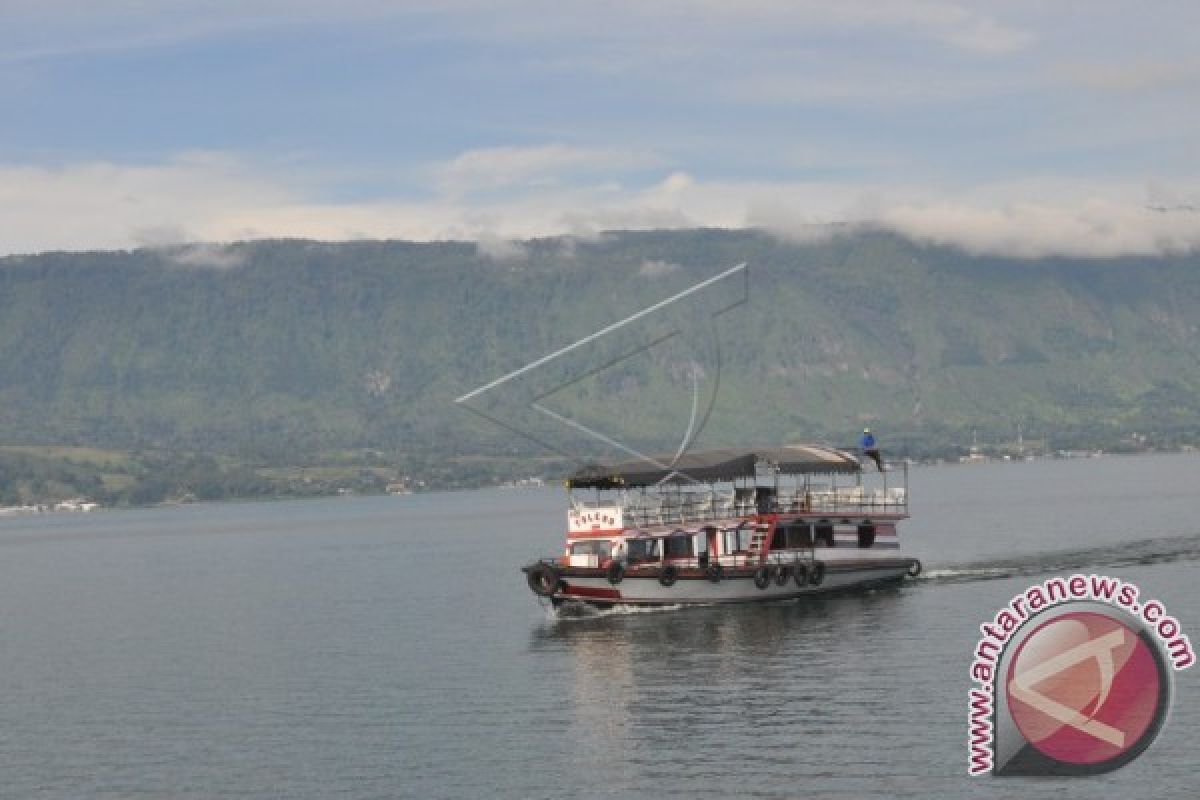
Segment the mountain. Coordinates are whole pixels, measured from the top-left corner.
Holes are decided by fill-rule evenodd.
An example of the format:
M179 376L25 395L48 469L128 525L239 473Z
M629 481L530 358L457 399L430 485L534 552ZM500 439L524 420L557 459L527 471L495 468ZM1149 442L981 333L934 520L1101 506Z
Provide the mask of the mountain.
M554 452L470 411L454 399L745 261L744 302L717 315L704 298L671 304L544 367L564 373L545 385L566 384L544 400L554 412L639 447L672 447L682 438L692 414L693 381L719 389L698 441L715 445L818 439L851 444L864 423L874 425L886 449L919 454L978 435L994 442L1022 434L1064 447L1118 442L1136 432L1179 444L1200 441L1200 257L1193 255L1086 260L985 258L880 233L846 233L807 243L784 241L763 231L700 230L608 234L594 240L548 239L520 243L494 259L470 243L268 241L118 252L56 253L0 258L0 443L12 445L84 445L128 451L187 452L280 465L324 461L348 450L369 450L417 471L446 458L467 466L476 458L553 456ZM553 446L562 452L589 440L560 425ZM683 332L646 349L656 330Z

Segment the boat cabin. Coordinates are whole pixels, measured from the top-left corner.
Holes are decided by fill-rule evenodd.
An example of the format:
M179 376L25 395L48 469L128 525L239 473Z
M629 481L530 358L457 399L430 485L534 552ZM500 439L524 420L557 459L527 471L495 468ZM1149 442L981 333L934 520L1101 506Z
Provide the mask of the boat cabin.
M632 570L644 566L706 569L813 560L815 553L842 549L899 548L896 524L908 516L907 465L899 472L865 472L856 456L841 450L814 445L795 445L753 450L722 450L687 454L673 461L646 460L608 466L590 466L576 472L568 482L568 531L563 566L605 569L615 561Z

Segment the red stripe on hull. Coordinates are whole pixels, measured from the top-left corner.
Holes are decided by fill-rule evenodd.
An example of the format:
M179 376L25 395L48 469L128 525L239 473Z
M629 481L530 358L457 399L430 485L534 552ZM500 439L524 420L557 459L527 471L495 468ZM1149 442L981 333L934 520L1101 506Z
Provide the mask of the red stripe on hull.
M561 593L566 596L590 597L600 599L618 600L621 599L621 592L615 589L597 588L568 585Z

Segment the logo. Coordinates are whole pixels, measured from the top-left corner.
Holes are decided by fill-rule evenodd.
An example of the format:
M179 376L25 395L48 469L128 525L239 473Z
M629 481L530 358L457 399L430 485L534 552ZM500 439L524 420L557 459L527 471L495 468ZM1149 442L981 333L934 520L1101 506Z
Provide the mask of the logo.
M1112 771L1132 761L1150 747L1165 725L1171 700L1173 671L1187 668L1195 661L1190 642L1159 601L1138 602L1138 587L1107 576L1077 576L1054 578L1026 590L984 626L970 674L980 685L969 694L969 773L977 775L991 771L994 775L1090 775Z
M1009 713L1022 740L1046 759L1048 771L1105 772L1127 763L1147 748L1163 724L1169 704L1170 685L1162 653L1146 635L1118 617L1115 608L1102 611L1068 611L1039 625L1017 647L1004 682Z

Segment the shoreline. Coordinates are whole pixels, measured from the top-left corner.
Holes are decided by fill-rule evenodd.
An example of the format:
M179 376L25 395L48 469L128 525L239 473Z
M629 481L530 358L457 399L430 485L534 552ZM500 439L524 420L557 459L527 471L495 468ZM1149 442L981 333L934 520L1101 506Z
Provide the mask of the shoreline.
M90 501L66 503L41 503L18 506L0 506L0 519L86 514L109 511L127 511L221 505L294 501L392 497L401 498L477 491L532 491L559 490L561 482L546 478L539 484L516 484L512 481L465 486L429 487L407 492L336 491L308 494L293 494L285 493L205 499L171 499L156 503L107 505ZM919 469L1034 464L1046 462L1077 462L1097 459L1200 455L1200 449L1185 446L1178 449L1134 452L1076 451L1069 455L1044 455L1022 458L987 457L975 460L909 460L910 469ZM894 465L902 463L903 459L887 462ZM57 507L68 504L74 507Z

